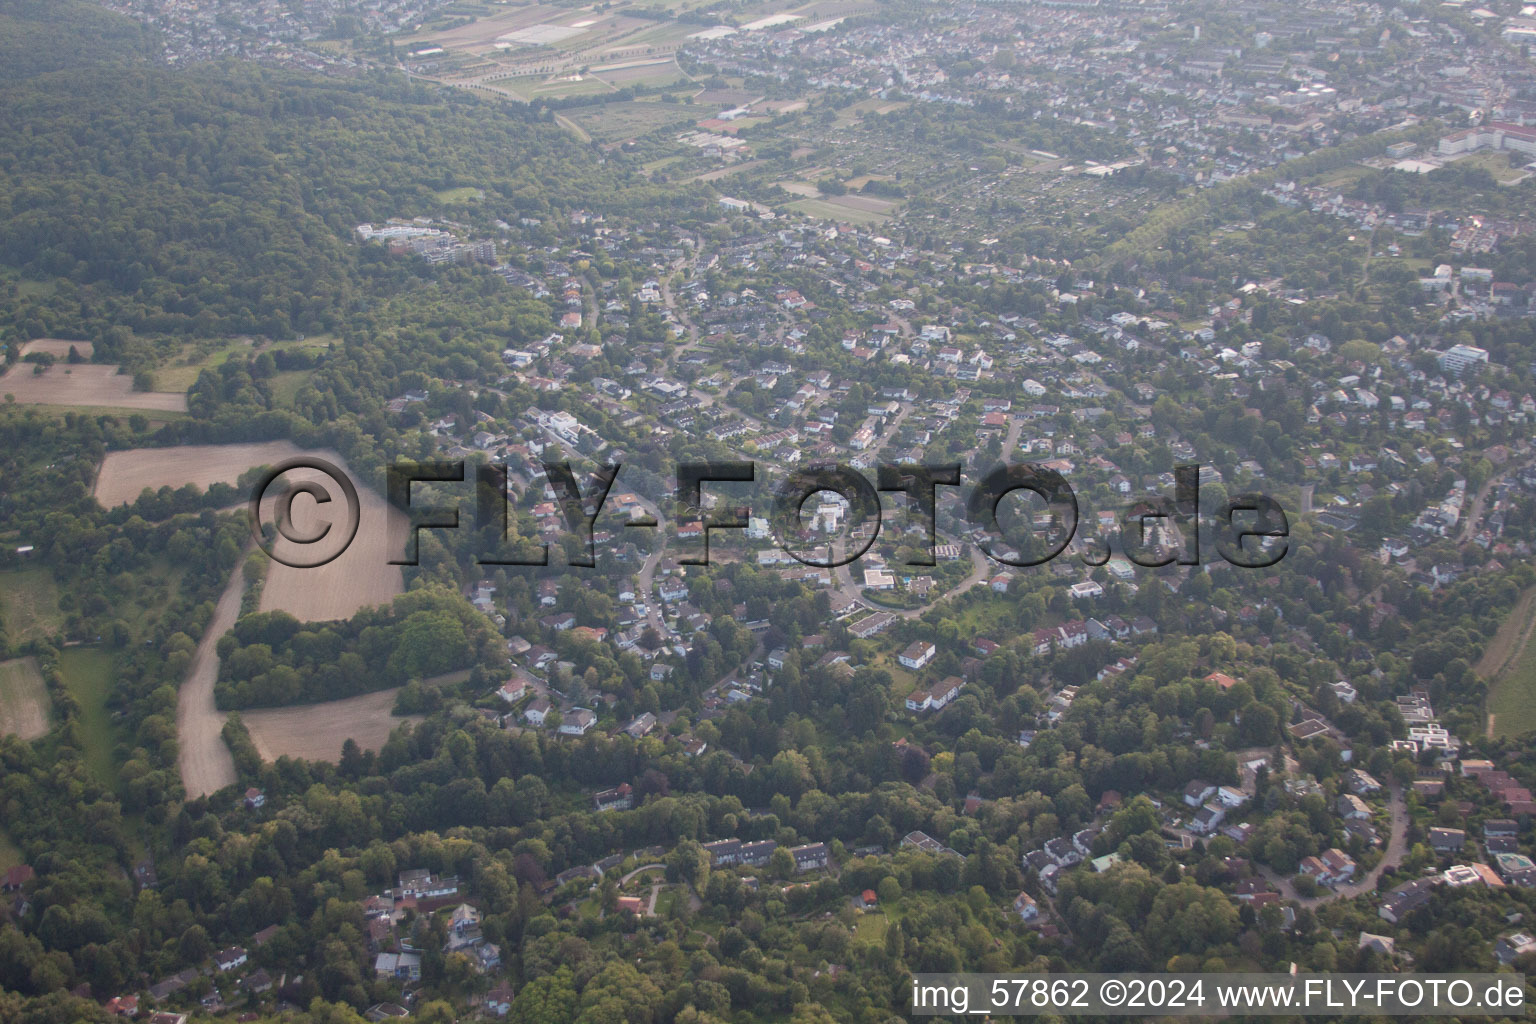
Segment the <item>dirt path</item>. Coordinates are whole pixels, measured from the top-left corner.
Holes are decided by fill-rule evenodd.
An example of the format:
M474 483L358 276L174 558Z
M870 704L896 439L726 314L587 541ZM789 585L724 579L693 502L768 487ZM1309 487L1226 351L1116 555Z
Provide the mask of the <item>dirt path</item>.
M219 664L216 641L235 624L245 589L244 574L237 565L197 648L179 693L177 718L179 747L179 764L183 785L189 798L206 796L235 783L237 778L232 756L222 737L225 716L215 705L214 690Z

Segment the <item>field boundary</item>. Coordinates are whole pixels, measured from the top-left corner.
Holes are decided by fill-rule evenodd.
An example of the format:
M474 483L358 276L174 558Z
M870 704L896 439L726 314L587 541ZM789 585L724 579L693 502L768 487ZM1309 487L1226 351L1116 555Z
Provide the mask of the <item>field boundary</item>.
M1473 671L1490 682L1486 702L1487 721L1486 730L1489 738L1497 737L1495 708L1507 695L1507 689L1514 681L1515 672L1530 649L1530 641L1536 630L1536 587L1531 587L1524 592L1479 659L1473 666Z

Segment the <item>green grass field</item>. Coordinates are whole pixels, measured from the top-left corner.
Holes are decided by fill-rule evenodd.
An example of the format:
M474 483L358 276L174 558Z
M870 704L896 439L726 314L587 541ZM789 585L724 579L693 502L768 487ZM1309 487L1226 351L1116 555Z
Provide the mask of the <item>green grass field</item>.
M615 90L594 76L584 76L578 81L560 79L540 83L530 87L524 86L523 90L529 95L535 98L557 98L608 93Z
M891 694L899 700L903 699L918 685L918 675L900 665L894 655L881 654L873 660L870 667L885 670L892 677Z
M1494 734L1499 737L1512 737L1536 730L1536 642L1527 642L1521 654L1495 683L1489 695L1489 709L1494 717Z
M1515 736L1536 729L1536 636L1536 587L1524 592L1472 668L1476 673L1490 682L1486 708L1489 714L1488 735L1495 737Z
M0 572L0 620L12 642L42 638L59 633L63 628L63 616L58 607L59 589L50 571L40 565L23 569Z
M483 198L484 192L476 187L465 186L457 188L438 191L435 195L437 202L444 204L463 203L477 200Z
M292 408L297 394L304 384L313 374L313 370L278 371L269 381L273 397L279 407Z
M217 340L210 339L186 347L170 362L156 369L154 373L156 389L166 391L186 392L194 383L203 370L216 368L237 353L248 353L251 349L250 342L238 340Z
M890 919L885 913L874 913L867 912L856 918L854 934L857 940L879 944L883 943L885 934L890 924Z
M788 204L787 208L815 218L869 225L881 224L889 218L889 214L857 209L822 199L805 199Z
M255 351L250 341L245 339L207 339L200 342L184 346L178 354L154 371L156 390L179 392L187 391L195 382L203 369L215 369L234 356L249 356ZM275 342L265 346L262 351L293 350L323 350L337 338L324 334ZM441 202L461 201L478 197L479 189L454 189L437 195ZM468 193L467 197L455 198L460 193Z
M1504 151L1486 151L1462 156L1453 162L1459 165L1468 165L1480 167L1487 170L1498 182L1514 181L1523 177L1525 173L1517 167L1511 166L1510 152Z
M86 763L102 784L115 791L117 783L117 767L114 751L117 741L117 731L107 706L113 683L115 657L104 649L92 647L71 647L60 654L60 670L67 688L81 706L80 732L85 748Z
M635 101L574 109L566 113L566 117L587 132L595 139L602 141L640 136L662 128L688 125L703 115L698 109L684 105L641 101ZM669 163L672 157L654 163Z
M1353 164L1328 172L1319 178L1318 183L1325 187L1337 187L1350 184L1370 174L1375 173L1373 169L1360 164Z

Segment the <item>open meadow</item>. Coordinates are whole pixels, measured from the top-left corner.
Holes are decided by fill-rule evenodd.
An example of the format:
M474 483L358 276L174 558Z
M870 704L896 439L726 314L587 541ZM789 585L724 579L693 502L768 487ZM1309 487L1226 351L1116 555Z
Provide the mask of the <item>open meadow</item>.
M59 588L50 570L38 564L24 568L0 571L0 619L10 640L17 643L62 634L65 620L59 608Z
M36 739L46 733L49 726L49 700L45 684L35 657L26 657L0 662L0 735L14 735L24 740Z
M1536 643L1532 643L1532 634L1536 632L1536 587L1525 592L1473 668L1474 672L1489 680L1487 732L1492 737L1516 736L1536 729Z
M80 706L80 734L85 744L85 761L100 782L109 789L117 789L119 777L115 752L119 734L108 705L113 685L116 658L110 650L97 646L72 646L61 651L59 668L65 687Z

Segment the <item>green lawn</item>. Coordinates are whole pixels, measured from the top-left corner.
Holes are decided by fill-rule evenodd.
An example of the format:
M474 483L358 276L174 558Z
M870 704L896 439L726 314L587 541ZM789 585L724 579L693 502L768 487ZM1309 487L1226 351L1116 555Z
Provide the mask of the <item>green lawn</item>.
M857 918L855 926L855 937L862 941L876 943L883 943L885 934L891 921L884 913L872 913L866 912Z
M901 700L917 686L918 675L898 664L894 655L882 654L875 658L871 665L872 668L885 670L892 677L891 694Z
M1352 183L1370 174L1375 173L1373 169L1360 164L1351 164L1327 173L1319 179L1319 183L1325 187L1337 187Z
M1471 165L1485 169L1498 181L1503 182L1516 180L1523 176L1523 172L1517 167L1512 167L1510 153L1503 151L1487 151L1459 157L1454 163L1461 165Z
M12 642L45 637L62 632L64 616L58 608L59 589L50 571L42 566L0 572L0 620Z
M277 372L269 381L274 402L281 408L293 408L297 393L313 374L314 370L291 370Z
M81 707L81 735L87 764L104 786L116 790L117 768L114 749L119 737L106 704L112 690L115 656L102 648L78 646L65 649L60 656L60 669L66 686Z
M465 203L483 198L484 192L476 187L467 186L458 188L438 191L435 197L439 203L444 204Z
M173 360L154 370L155 386L158 391L185 392L193 385L203 370L217 368L234 355L250 353L252 346L247 340L215 340L211 339L186 346Z
M587 75L576 81L561 79L543 82L527 90L532 97L558 98L609 93L615 91L604 82L593 76Z
M190 414L180 411L135 408L106 405L50 405L41 404L25 406L30 411L35 410L40 414L62 420L69 415L93 417L110 416L122 421L126 421L135 416L142 416L152 425L186 418Z
M787 205L787 209L802 213L815 218L870 225L882 223L889 218L890 214L851 208L822 199L804 199Z

